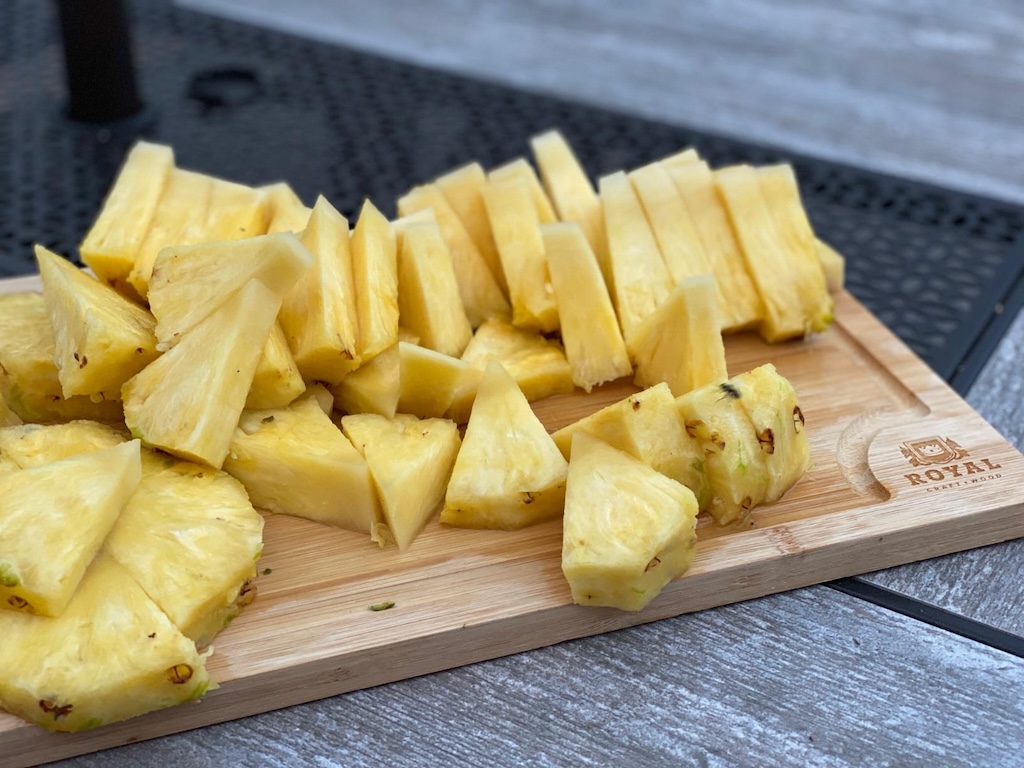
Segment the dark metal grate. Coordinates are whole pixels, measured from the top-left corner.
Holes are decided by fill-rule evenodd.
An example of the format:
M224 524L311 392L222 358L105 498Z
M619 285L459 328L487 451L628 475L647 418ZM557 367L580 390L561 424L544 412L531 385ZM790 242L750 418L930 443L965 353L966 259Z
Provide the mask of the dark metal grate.
M142 91L150 106L149 119L116 128L71 126L61 115L63 79L54 4L28 0L0 3L0 276L34 272L30 245L37 241L70 255L94 216L129 144L139 132L174 145L180 165L254 184L286 178L308 202L321 192L345 213L354 212L366 195L391 214L395 198L411 185L475 158L489 166L528 152L527 137L555 125L565 133L592 175L637 165L691 144L715 163L795 161L810 215L820 235L848 256L848 288L941 374L952 379L993 321L993 310L1024 272L1024 261L1010 247L1024 229L1024 211L1017 207L720 137L458 77L178 9L163 0L133 0L134 34Z

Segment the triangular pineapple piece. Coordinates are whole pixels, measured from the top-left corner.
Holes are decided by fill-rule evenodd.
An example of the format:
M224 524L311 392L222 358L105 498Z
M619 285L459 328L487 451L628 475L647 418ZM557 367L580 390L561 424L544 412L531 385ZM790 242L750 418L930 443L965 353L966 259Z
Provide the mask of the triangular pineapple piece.
M2 392L0 392L0 427L22 425L22 420L10 408Z
M222 241L246 238L266 234L270 220L268 203L264 194L258 189L222 179L215 179L213 185L204 227L205 239L212 241Z
M719 197L712 173L706 163L697 160L679 163L667 163L663 166L673 181L699 233L720 291L718 304L722 315L724 331L737 331L753 326L761 319L764 310L723 205Z
M569 465L563 528L562 570L570 586L575 603L640 611L673 579L683 574L689 567L695 555L697 503L690 489L660 474L635 458L585 433L573 437L572 458Z
M460 443L458 431L454 423L444 419L421 420L414 416L401 414L390 420L377 415L346 415L342 420L343 431L366 461L379 496L385 521L399 549L405 551L441 505Z
M805 418L800 407L797 395L791 383L777 371L771 363L730 379L731 386L741 395L738 400L754 426L768 474L768 482L765 494L765 502L777 501L806 473L811 464L811 450L805 426Z
M613 280L610 287L627 350L632 356L639 326L667 296L672 286L672 281L653 234L645 218L642 206L623 171L601 178L599 182L601 203L605 222Z
M610 298L596 260L579 226L573 223L542 225L541 230L551 280L557 302L562 339L573 382L588 392L599 384L630 375L632 368Z
M363 205L355 228L351 236L351 252L353 279L359 330L356 351L358 359L368 360L397 342L399 316L396 238L388 221L367 199Z
M258 280L252 280L222 306L184 335L177 345L125 384L122 391L126 423L133 435L149 445L179 456L218 468L222 465L253 380L254 374L280 307L280 300Z
M204 661L192 641L183 636L123 567L104 552L93 561L68 609L56 619L0 611L0 635L3 639L4 663L0 669L0 707L52 731L77 732L200 698L211 685Z
M498 184L510 182L521 181L527 185L539 220L541 224L548 224L558 221L552 205L533 168L524 158L518 158L488 172L488 178L490 182Z
M477 330L462 356L462 360L483 372L490 360L497 360L513 378L528 401L532 402L556 394L573 392L574 388L571 371L564 351L557 341L549 340L538 334L523 330L501 320L492 320L484 323Z
M87 396L64 398L55 359L56 347L53 329L43 296L38 293L0 294L0 391L13 412L25 422L64 421L81 418L117 423L123 419L120 400L104 400L95 403Z
M83 576L138 485L141 477L140 448L137 440L119 446L0 476L0 607L53 617L63 613Z
M508 287L487 214L482 192L487 182L487 177L481 165L475 162L452 171L437 178L434 182L458 217L470 237L483 257L506 297L508 293Z
M769 479L764 456L753 424L739 401L740 392L730 382L718 382L690 392L678 398L676 402L684 421L686 433L698 441L705 455L711 498L707 509L718 524L725 525L745 518L753 507L764 501Z
M336 408L348 414L376 414L392 419L396 412L401 392L401 375L399 346L396 344L382 352L353 372L349 374L337 384L330 387L330 392L334 395Z
M304 205L298 196L287 183L280 182L260 188L266 202L268 221L266 233L271 234L283 232L291 232L299 235L306 227L312 210Z
M460 527L514 530L561 515L564 501L567 464L513 379L497 361L488 364L481 382L447 491L440 522Z
M402 236L402 248L398 255L399 305L402 325L420 337L423 346L449 356L459 357L473 335L470 323L460 297L453 258L438 226L430 223L418 223L407 227Z
M637 366L635 381L637 386L646 387L665 382L676 396L727 377L725 352L720 330L721 322L717 305L715 280L710 274L687 278L677 285L666 301L642 325L638 335L636 358Z
M520 327L541 332L551 332L558 329L558 314L547 270L547 266L539 227L540 223L527 183L518 179L501 183L489 182L483 192L490 223L505 274L512 306L512 323Z
M38 245L35 251L43 286L44 298L55 336L55 359L64 396L94 395L104 399L118 399L122 385L157 357L154 318L149 312L85 273L63 258Z
M824 272L828 289L832 293L841 291L845 284L845 258L831 246L818 238L816 244L817 256Z
M251 280L257 279L279 297L283 297L312 267L314 258L291 233L283 233L225 242L217 242L169 248L161 252L153 271L149 298L150 308L157 321L156 332L159 349L165 350L174 346L182 336L234 296Z
M396 253L400 258L404 245L404 236L407 229L415 225L424 224L429 224L435 226L439 226L437 218L432 208L425 208L407 214L390 222L392 231L395 237L396 245Z
M403 217L428 209L432 209L444 240L451 255L460 298L470 323L475 326L491 317L508 317L510 309L499 282L492 272L486 260L469 235L456 213L436 185L428 184L414 188L398 201L398 213Z
M559 430L551 436L564 457L569 460L573 436L578 433L585 433L597 438L643 462L658 472L688 487L695 495L702 510L710 502L711 496L702 448L694 438L687 434L675 400L666 384L659 384L606 407L589 416Z
M255 506L275 513L293 515L372 536L378 540L381 515L378 501L366 463L348 439L322 410L316 400L301 398L288 408L268 411L248 411L243 413L233 436L229 455L224 464L225 470L241 481Z
M441 417L447 412L465 378L471 369L470 365L464 361L415 345L399 341L398 347L401 385L397 408L398 412L416 415L423 418Z
M140 141L135 144L129 152L97 218L80 246L81 259L102 281L119 292L132 298L137 298L137 294L128 281L136 256L148 233L174 165L173 150L167 146Z
M275 321L256 369L251 387L247 396L245 408L252 409L284 408L305 391L305 385L280 324Z

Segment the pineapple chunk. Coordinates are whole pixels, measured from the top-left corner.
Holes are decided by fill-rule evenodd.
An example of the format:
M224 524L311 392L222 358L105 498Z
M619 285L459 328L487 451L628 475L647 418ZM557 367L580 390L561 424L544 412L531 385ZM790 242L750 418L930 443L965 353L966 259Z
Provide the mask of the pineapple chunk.
M395 416L401 392L401 375L399 345L396 344L382 352L337 383L329 388L335 399L335 405L347 414L377 414L390 419Z
M55 364L56 346L54 334L43 296L37 293L0 295L0 392L13 412L22 420L29 422L63 421L81 418L109 422L123 421L121 403L117 400L105 400L94 403L86 396L63 397L58 370Z
M414 225L423 224L429 224L435 226L439 226L437 218L432 208L425 208L406 215L391 222L391 228L395 237L396 245L396 253L399 257L404 247L404 235L408 228Z
M680 163L668 163L663 166L676 186L699 233L720 292L718 304L723 320L723 331L738 331L755 325L763 315L763 306L729 222L728 216L719 197L712 174L706 163L696 160Z
M434 182L458 217L470 237L483 257L506 297L508 293L508 287L488 217L483 197L483 189L487 182L486 174L479 163L472 163L441 176Z
M299 236L307 224L312 210L304 205L298 196L287 183L280 182L260 188L266 202L268 220L266 234L274 234L284 232L291 232Z
M0 608L54 617L61 615L67 607L84 574L138 485L141 477L140 448L138 441L125 444L0 476Z
M845 280L845 259L841 254L828 244L819 239L816 241L817 255L825 275L827 286L830 292L839 292L844 288Z
M472 336L472 328L459 296L459 290L451 253L446 245L439 227L429 223L417 224L407 227L402 237L402 248L398 256L399 304L401 320L404 326L420 337L423 346L449 356L459 357Z
M689 567L695 555L697 503L690 489L658 473L637 459L585 433L573 436L572 459L569 465L563 529L562 570L570 586L574 603L640 611L673 579L683 574Z
M678 285L653 315L645 321L638 333L636 385L645 388L665 381L676 396L727 377L725 352L720 330L721 322L717 306L715 281L711 275L702 275L686 279Z
M539 221L527 184L521 180L500 183L489 182L483 193L489 219L508 285L512 308L512 323L520 327L545 332L558 330L558 312L548 274Z
M491 320L480 326L461 357L463 361L483 372L491 359L499 361L516 382L528 401L532 402L555 394L572 392L574 388L570 368L560 344L537 334L524 331L501 320Z
M103 282L131 298L138 298L128 281L136 256L147 235L174 166L174 156L171 147L140 141L130 150L96 220L80 246L81 259Z
M400 389L397 410L402 413L412 414L425 418L442 417L450 407L461 384L471 366L464 361L415 345L399 341Z
M558 220L551 203L532 166L523 158L518 158L490 171L487 178L491 183L498 184L520 181L524 182L527 186L540 223L545 224L554 223Z
M305 384L293 357L286 337L279 323L275 322L265 345L254 375L253 381L246 399L245 408L252 409L284 408L305 391Z
M659 162L666 166L675 165L684 165L700 161L700 157L696 150L692 148L688 148L672 154L664 158Z
M672 281L653 234L645 218L641 205L624 171L600 178L599 185L608 243L610 262L613 278L611 289L627 349L632 356L635 350L636 335L643 320L654 312L657 307L667 296L672 286Z
M557 302L562 339L573 382L589 393L595 385L630 375L632 368L611 301L596 260L579 226L573 223L542 225L541 232L551 280Z
M773 364L766 364L729 380L733 387L740 394L739 402L752 422L769 476L764 498L768 502L777 501L806 473L811 464L811 450L805 426L805 420L792 384L777 372Z
M656 471L684 485L694 493L702 510L712 499L702 450L698 442L688 435L671 392L666 384L659 384L604 408L556 432L551 436L564 457L570 459L573 435L582 432L597 438L645 463Z
M436 185L428 184L413 189L398 201L398 214L404 217L428 209L432 209L445 243L450 253L460 298L469 321L474 327L490 317L508 317L510 309L499 282L491 270L484 256L478 249L457 215Z
M192 641L184 637L121 565L102 552L89 568L71 604L59 618L52 619L0 611L0 635L3 639L4 663L0 671L0 706L49 730L67 732L81 731L199 698L212 686L204 662Z
M0 427L20 425L24 422L11 410L2 392L0 392Z
M210 200L206 213L203 228L203 239L210 241L225 241L252 237L265 234L270 221L268 203L261 191L241 184L219 179L213 179Z
M257 280L252 280L222 306L184 335L176 346L127 382L122 390L126 423L133 435L149 445L179 456L218 468L222 465L253 380L254 374L280 306L280 299Z
M751 509L765 499L769 479L764 456L753 424L740 402L739 391L729 381L710 384L679 397L676 402L683 418L687 434L696 439L704 452L711 491L711 499L707 509L718 524L725 525L745 518Z
M441 522L452 526L512 530L560 516L564 503L567 463L512 378L497 361L491 361L483 376L447 490Z
M255 506L277 513L301 517L379 538L380 508L366 463L348 439L322 410L316 400L301 398L287 409L244 412L233 437L229 454L224 464L225 470L241 481Z
M54 332L58 376L64 396L93 395L109 400L118 400L122 385L157 357L154 317L145 310L80 270L65 259L37 245L35 251L44 290L44 299Z
M381 502L384 518L399 550L405 551L441 505L460 444L458 430L453 422L442 419L421 420L414 416L400 414L392 421L377 415L346 415L342 420L343 431L366 461Z
M126 434L119 429L97 422L81 420L49 425L28 424L0 429L0 454L13 461L18 469L28 469L40 467L91 452L100 451L120 445L126 441Z
M356 304L358 333L356 355L360 360L368 360L396 343L399 323L398 284L396 238L387 219L366 199L351 238L351 253L354 291Z

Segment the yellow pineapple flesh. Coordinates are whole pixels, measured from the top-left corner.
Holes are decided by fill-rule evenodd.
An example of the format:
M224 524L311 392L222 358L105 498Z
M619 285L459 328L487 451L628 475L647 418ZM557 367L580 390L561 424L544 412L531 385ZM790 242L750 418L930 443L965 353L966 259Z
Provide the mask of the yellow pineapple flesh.
M18 425L22 424L22 420L10 408L2 392L0 392L0 427Z
M274 322L272 328L255 371L252 384L246 399L245 408L252 409L282 408L287 406L305 391L305 384L292 354L286 337L278 322Z
M400 341L398 345L400 391L397 406L399 412L426 418L445 416L471 367L467 362L415 345Z
M376 414L392 419L396 412L401 392L401 374L399 346L396 344L383 351L355 371L349 374L337 384L328 388L335 398L335 406L347 414Z
M265 234L270 223L269 206L265 196L260 190L244 185L220 179L214 179L203 226L203 238L208 241L225 241L252 237Z
M400 550L405 551L438 509L444 499L445 491L460 444L458 430L453 422L443 419L419 419L415 416L400 414L391 420L372 414L343 416L342 425L344 432L366 461L380 499L384 518L392 537Z
M301 200L288 184L283 182L279 182L259 188L264 198L266 207L267 223L266 234L274 234L284 232L291 232L299 236L307 224L312 210L303 204Z
M636 611L642 609L661 592L665 585L688 569L695 555L697 502L690 489L660 474L635 458L585 433L574 435L568 473L563 530L562 571L570 585L574 603Z
M522 330L504 321L493 320L480 325L462 356L462 360L483 372L491 359L499 361L516 382L528 401L532 402L555 394L572 392L574 388L571 371L564 351L557 341L549 340L538 334Z
M524 158L518 158L488 172L488 181L497 184L520 181L526 184L540 223L544 224L555 223L558 219L552 205L533 168Z
M700 161L700 157L696 150L692 148L688 148L672 154L658 161L666 166L675 165L684 165Z
M832 293L840 291L845 287L845 258L831 246L818 238L816 242L817 256L824 272L828 289Z
M14 427L0 428L0 454L14 462L17 468L26 469L39 467L83 454L119 446L128 439L126 432L121 428L89 420L77 420L59 424L26 424Z
M360 360L368 360L397 343L399 316L396 238L387 219L369 201L365 200L351 238L351 256L358 329L356 355Z
M487 182L487 176L479 163L471 163L438 177L434 182L458 217L470 237L480 252L506 297L508 293L508 287L488 217L483 197L483 189Z

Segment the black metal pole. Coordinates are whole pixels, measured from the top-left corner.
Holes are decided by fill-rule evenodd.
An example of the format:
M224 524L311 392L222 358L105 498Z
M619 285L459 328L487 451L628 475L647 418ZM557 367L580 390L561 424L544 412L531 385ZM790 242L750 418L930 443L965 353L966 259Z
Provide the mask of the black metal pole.
M135 77L129 24L123 0L58 0L59 15L62 32L67 83L69 96L68 115L72 120L94 123L117 121L136 114L143 106L138 94Z

